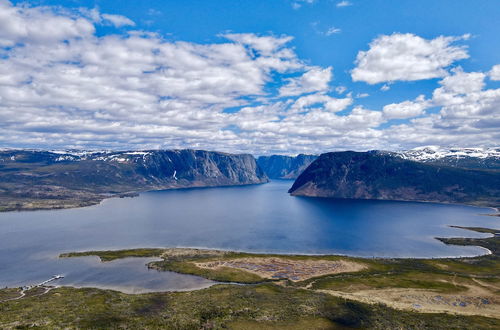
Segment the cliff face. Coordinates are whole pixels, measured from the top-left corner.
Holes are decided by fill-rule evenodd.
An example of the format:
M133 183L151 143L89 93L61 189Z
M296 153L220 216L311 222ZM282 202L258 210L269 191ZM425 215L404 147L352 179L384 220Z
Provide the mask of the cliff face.
M373 152L333 152L323 154L306 169L297 179L289 191L292 195L342 198L398 200L471 203L494 206L500 205L500 172L496 171L475 170L421 163L405 159L389 153Z
M298 177L317 157L316 155L308 155L300 154L295 157L277 155L267 156L262 156L257 159L257 163L263 170L269 178L276 179L294 179Z
M108 195L158 189L238 185L265 183L269 180L257 164L254 156L246 154L238 155L198 150L159 150L124 152L75 152L71 153L19 150L0 150L0 210L3 204L5 208L12 209L12 204L45 200L68 200L92 204Z

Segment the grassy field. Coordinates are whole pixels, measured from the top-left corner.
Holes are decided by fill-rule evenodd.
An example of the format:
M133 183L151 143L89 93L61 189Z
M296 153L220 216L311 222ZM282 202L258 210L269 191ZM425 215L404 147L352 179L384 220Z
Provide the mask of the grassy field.
M198 291L179 293L158 293L135 295L129 295L113 291L94 289L57 288L42 296L21 299L0 304L0 328L28 328L57 329L65 328L104 329L156 329L160 328L173 329L267 329L343 329L354 328L377 329L467 329L473 325L475 329L497 329L500 323L497 319L474 316L460 316L444 314L425 314L395 310L382 305L366 304L334 297L328 294L301 289L280 286L273 284L260 284L245 286L221 285Z

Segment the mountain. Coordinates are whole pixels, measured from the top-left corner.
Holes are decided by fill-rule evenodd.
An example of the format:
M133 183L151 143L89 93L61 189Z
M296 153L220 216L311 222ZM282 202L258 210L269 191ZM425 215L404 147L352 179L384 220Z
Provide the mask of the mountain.
M435 146L425 146L406 151L395 153L404 159L412 160L425 163L432 163L432 164L475 169L491 169L500 170L500 148L455 148L447 149Z
M106 197L134 193L141 191L178 188L240 185L264 183L269 180L257 164L253 155L244 154L238 155L198 150L161 150L106 152L72 152L24 150L0 150L0 209L9 210L14 209L68 207L96 204Z
M292 195L299 196L331 197L338 198L423 201L461 203L468 203L480 205L500 206L500 172L491 170L467 169L409 160L393 153L375 151L365 152L347 152L333 152L323 154L306 169L297 179L289 191Z
M298 177L318 156L314 155L308 155L300 154L295 157L277 155L267 156L262 156L257 159L257 162L270 179L294 179Z

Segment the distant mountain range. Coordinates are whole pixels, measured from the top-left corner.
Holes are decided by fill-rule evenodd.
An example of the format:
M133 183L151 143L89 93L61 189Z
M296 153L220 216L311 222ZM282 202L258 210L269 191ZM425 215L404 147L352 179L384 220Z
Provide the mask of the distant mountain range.
M294 157L288 156L277 155L267 156L262 156L257 159L257 163L268 176L269 178L274 179L295 179L319 156L315 155L308 155L300 154Z
M292 195L345 198L403 200L465 203L483 205L500 206L500 148L488 148L441 149L436 147L425 147L401 152L378 151L360 152L332 152L319 156L302 154L295 157L274 155L255 158L247 153L239 155L198 150L92 151L52 151L0 149L0 210L38 209L75 207L95 204L108 197L117 196L127 196L149 190L255 184L268 182L268 177L274 179L296 179L290 191Z
M54 152L30 150L2 150L0 154L0 208L4 210L83 206L97 203L106 197L133 193L149 190L180 188L255 184L268 182L268 178L257 164L255 158L248 154L238 155L197 150L157 150L125 152Z
M500 148L456 148L446 149L434 146L428 146L395 153L395 154L400 156L401 158L426 163L430 163L438 165L442 165L465 168L488 169L500 170Z
M441 153L437 154L430 149L422 149L399 153L381 151L359 152L333 152L323 154L308 167L297 179L289 191L292 195L303 196L365 199L401 200L464 203L493 206L500 206L500 171L498 171L499 157L494 153L480 153L464 152L452 161L453 156L457 156L458 152Z

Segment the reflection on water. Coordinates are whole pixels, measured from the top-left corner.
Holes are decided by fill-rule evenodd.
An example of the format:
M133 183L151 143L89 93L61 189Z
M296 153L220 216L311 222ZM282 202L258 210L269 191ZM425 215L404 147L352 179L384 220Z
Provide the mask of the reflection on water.
M479 216L492 210L456 205L444 205L424 203L320 199L289 196L286 192L292 181L275 181L268 184L254 186L149 192L134 198L119 198L106 200L101 205L77 209L27 212L0 213L0 286L13 286L34 283L60 273L67 276L57 284L111 288L129 292L141 292L155 290L182 290L209 286L212 282L193 276L149 270L144 266L148 260L134 258L105 263L98 262L96 258L58 259L58 255L63 252L146 247L202 247L260 252L323 254L344 254L358 256L421 257L468 256L483 254L485 250L475 247L447 246L433 238L437 236L458 236L481 237L486 235L448 227L448 225L477 226L498 228L498 217Z

